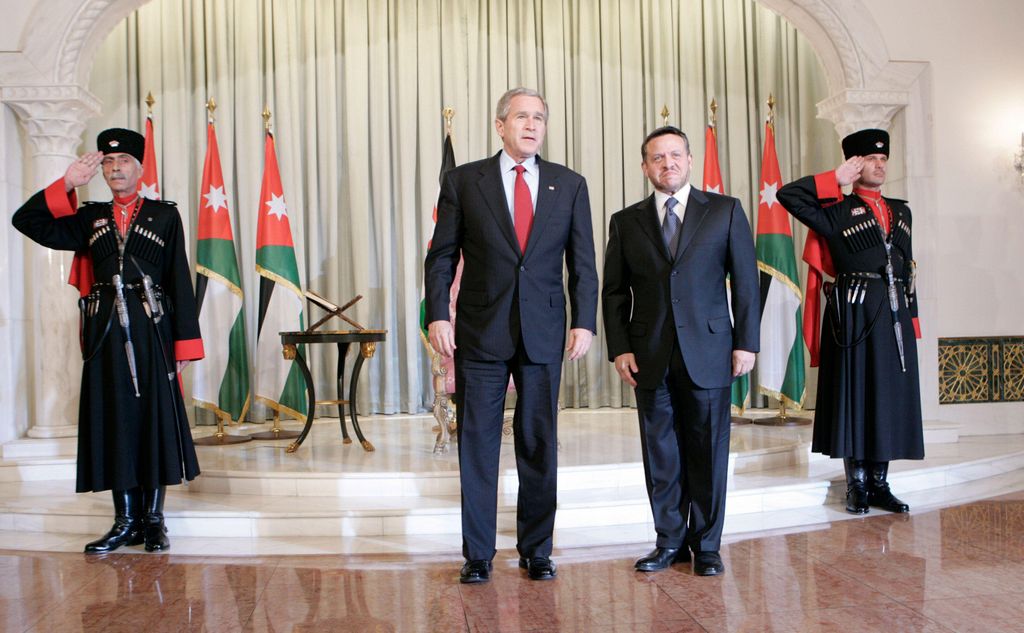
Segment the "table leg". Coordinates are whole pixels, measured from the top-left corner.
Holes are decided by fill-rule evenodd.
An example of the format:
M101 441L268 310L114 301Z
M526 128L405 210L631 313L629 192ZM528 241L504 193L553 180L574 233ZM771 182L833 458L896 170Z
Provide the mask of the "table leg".
M337 374L337 397L339 401L338 406L339 421L344 444L350 444L352 441L348 433L345 421L344 402L345 398L344 391L344 378L347 355L350 343L344 342L337 343L338 349Z
M288 358L290 354L294 354L306 384L307 398L307 415L305 424L299 436L287 447L286 452L291 453L295 452L305 439L310 431L315 413L315 398L314 385L312 377L303 355L296 350L295 346L290 345L286 347L285 357Z
M360 354L357 355L349 388L349 411L352 421L353 429L362 446L367 452L371 452L375 450L374 446L367 440L364 437L358 422L358 408L357 404L358 396L358 382L361 369L365 359L372 357L375 351L375 343L362 343L360 349Z

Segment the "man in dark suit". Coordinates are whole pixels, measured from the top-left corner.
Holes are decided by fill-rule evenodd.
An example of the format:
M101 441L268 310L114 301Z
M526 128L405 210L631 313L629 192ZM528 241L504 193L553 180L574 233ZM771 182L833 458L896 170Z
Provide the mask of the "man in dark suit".
M446 174L439 197L437 222L425 265L426 318L431 346L441 355L454 356L462 507L463 553L466 560L460 575L461 583L487 582L495 552L498 466L505 394L510 375L518 391L513 424L518 475L517 544L521 565L532 580L554 579L557 570L550 558L556 502L556 420L563 348L571 361L587 353L595 330L598 289L588 191L584 178L565 167L542 160L537 154L545 135L548 110L543 98L533 90L519 88L508 91L498 102L495 125L504 147L497 155L454 168ZM449 291L461 255L464 265L457 304L458 328L449 324ZM571 328L566 342L566 301L563 286L563 261L568 273Z
M670 125L650 132L642 146L642 170L656 190L650 197L612 215L604 269L603 305L609 352L621 379L635 388L645 472L657 536L656 549L636 562L637 571L658 571L676 562L689 562L693 550L694 571L699 575L718 575L725 571L719 552L724 516L730 431L730 385L733 378L751 371L759 344L759 290L755 251L750 226L738 199L693 189L689 183L692 159L686 134ZM730 278L734 324L731 319L725 279Z

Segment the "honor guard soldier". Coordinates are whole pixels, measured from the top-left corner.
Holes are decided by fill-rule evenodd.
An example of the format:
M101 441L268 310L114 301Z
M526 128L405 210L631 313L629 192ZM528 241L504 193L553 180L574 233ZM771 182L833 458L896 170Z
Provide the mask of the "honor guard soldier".
M808 253L820 252L821 269L835 279L823 285L826 307L820 335L820 360L812 451L844 459L847 483L846 510L857 515L868 512L869 506L903 514L910 508L891 493L887 478L889 462L896 459L923 459L924 451L916 338L920 337L915 289L916 266L912 255L912 216L905 201L881 196L890 150L888 132L867 128L842 139L845 161L833 171L800 179L778 190L778 201L795 217L811 229ZM808 290L809 310L816 314L818 293ZM839 188L852 184L852 195L844 196Z
M137 191L145 138L128 129L107 129L97 137L98 150L73 161L62 178L30 198L13 216L13 225L32 240L51 249L77 251L72 282L80 288L81 336L84 363L80 397L77 470L77 492L112 490L116 522L108 533L85 546L85 553L106 553L125 545L144 544L147 552L169 549L163 514L165 487L193 479L200 473L177 375L185 365L204 356L181 219L173 203L143 199ZM114 197L111 202L88 202L77 208L75 188L87 184L100 169Z

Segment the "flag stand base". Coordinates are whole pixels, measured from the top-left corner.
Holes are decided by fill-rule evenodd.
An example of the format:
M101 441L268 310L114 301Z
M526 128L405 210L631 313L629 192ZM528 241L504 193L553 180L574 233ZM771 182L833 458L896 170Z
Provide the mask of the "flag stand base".
M193 444L200 446L219 446L237 444L248 442L253 439L249 436L235 435L227 434L224 430L224 425L223 420L219 414L217 417L217 431L213 434L209 436L193 439Z
M775 416L760 418L753 421L754 424L768 426L777 426L790 427L811 425L812 421L810 418L798 417L787 415L785 404L780 401L779 414Z
M750 424L753 422L753 419L735 415L731 415L731 425L736 426Z
M282 429L279 425L279 414L275 409L274 413L272 430L267 431L263 431L250 434L248 437L255 440L269 440L292 439L299 437L300 431Z

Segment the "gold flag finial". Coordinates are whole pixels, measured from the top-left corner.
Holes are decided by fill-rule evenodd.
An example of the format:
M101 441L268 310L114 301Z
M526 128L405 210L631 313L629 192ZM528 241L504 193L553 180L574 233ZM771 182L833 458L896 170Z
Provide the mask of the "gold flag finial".
M451 136L452 130L452 121L454 117L455 113L454 108L447 106L442 109L442 115L445 121L446 133Z
M660 115L662 118L662 122L663 126L668 126L668 118L670 113L667 107L666 103L661 110Z
M152 116L152 108L156 101L152 94L151 90L147 95L145 102L147 105L147 115Z
M262 117L264 121L265 130L268 131L270 130L271 124L270 126L271 113L268 106L265 105L264 109L262 113Z
M217 106L215 100L211 97L206 104L206 108L208 111L208 121L213 123L214 112Z
M768 122L770 125L774 125L774 109L776 102L774 98L773 94L770 93L767 103L769 109L768 116Z
M712 98L709 107L711 113L710 120L710 125L715 128L717 124L717 113L718 105L715 99L716 98Z

